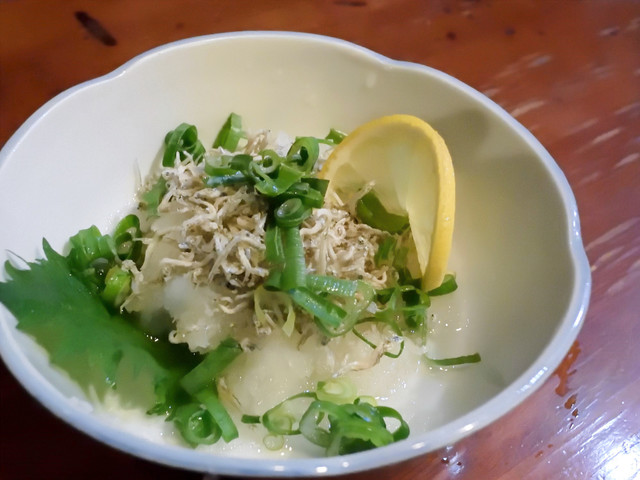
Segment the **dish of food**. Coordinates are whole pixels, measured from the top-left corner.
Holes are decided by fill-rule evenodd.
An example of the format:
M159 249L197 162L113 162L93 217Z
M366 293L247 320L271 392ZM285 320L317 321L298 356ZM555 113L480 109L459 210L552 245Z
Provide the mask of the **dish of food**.
M55 289L32 288L31 295L63 295L61 286L86 290L81 310L99 319L84 330L77 316L72 317L76 340L63 345L43 319L79 302L68 297L54 309L39 304L27 322L0 305L0 352L9 369L34 396L56 415L102 442L150 460L199 471L241 475L319 475L344 473L383 466L448 445L490 423L517 405L551 374L575 338L588 303L589 277L572 193L553 159L527 131L487 98L456 80L427 67L393 61L346 42L311 35L251 32L190 39L149 52L109 75L64 93L35 113L0 152L0 221L13 227L0 230L0 260L16 266L0 274L2 285L17 285L35 270L43 280L55 275ZM443 188L453 176L440 162L412 163L410 155L390 170L366 168L367 148L379 137L391 152L415 138L430 139L418 158L443 158L433 132L444 140L455 170L455 186ZM331 438L328 417L350 418L317 403L304 418L305 434L296 432L305 413L316 401L350 406L352 415L365 409L382 416L386 432L354 441L341 434ZM318 219L368 226L358 253L343 252L321 238ZM378 292L408 286L396 307L419 315L430 301L424 323L361 321L382 315L392 298ZM257 198L248 192L277 185L271 170L276 163L304 189L291 198ZM243 115L238 151L217 152L211 147L232 111ZM224 177L235 185L210 184L217 193L198 199L191 184L179 185L190 168L199 180ZM67 255L87 242L115 253L110 261L87 267L84 255ZM199 324L194 313L215 304L217 318L237 315L239 335L230 335L229 323ZM226 215L214 206L228 203L227 231L206 232L198 215ZM447 273L455 273L457 289L444 295L432 295ZM318 143L317 176L307 176L306 161ZM165 152L173 149L172 139L183 139L174 153L182 162L162 165ZM354 321L356 332L330 337L341 329L335 319ZM410 230L415 249L389 248ZM276 235L272 220L278 209L282 221L302 221L301 227L281 225ZM168 201L166 185L190 191L178 201ZM261 138L261 128L269 128L272 136L252 152L250 142ZM340 263L324 262L320 251L344 254ZM203 283L214 283L229 291L202 294ZM72 261L84 280L61 273ZM195 375L200 364L212 364L205 381ZM350 134L342 141L327 135L331 128ZM95 331L115 318L117 332ZM218 349L225 362L203 361ZM412 280L387 286L383 276ZM196 398L204 385L217 397ZM188 160L199 152L198 141L205 150L201 161ZM413 122L426 122L431 128L412 129ZM184 437L184 417L194 436ZM74 362L85 344L85 362ZM307 208L321 194L323 206ZM168 353L182 365L162 361ZM101 377L88 378L86 371L100 371ZM194 224L183 230L187 212ZM475 361L461 366L435 364ZM300 268L300 242L306 267ZM372 368L353 370L359 362ZM344 389L344 398L330 397Z
M411 428L396 409L381 404L394 394L395 384L373 379L390 376L406 383L401 394L412 395L415 388L402 372L423 364L422 375L429 375L428 366L452 367L481 361L478 353L446 359L431 359L427 347L429 297L455 292L456 278L445 272L452 234L455 187L451 159L443 141L423 120L407 115L388 116L368 123L348 136L332 128L326 138L278 136L274 139L268 130L246 132L239 115L231 113L209 150L205 148L194 125L183 123L167 133L160 167L142 186L137 210L121 219L111 234L104 235L94 225L70 237L68 253L63 257L44 242L45 259L21 269L8 260L5 267L11 280L0 284L0 299L18 319L18 326L46 348L51 359L100 402L112 394L117 405L133 401L144 389L154 392L153 402L143 406L148 413L162 416L174 425L167 433L194 447L263 436L264 449L249 441L256 455L265 450L299 453L289 437L298 435L333 456L381 447L408 437ZM411 172L422 192L392 179ZM358 387L374 384L376 397ZM240 437L238 424L249 424Z

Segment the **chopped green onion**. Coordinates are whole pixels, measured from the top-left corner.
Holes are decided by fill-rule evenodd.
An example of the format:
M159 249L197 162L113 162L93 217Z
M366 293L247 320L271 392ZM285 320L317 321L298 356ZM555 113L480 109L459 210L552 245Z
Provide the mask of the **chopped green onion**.
M359 220L368 225L390 233L399 233L407 229L409 225L409 220L407 216L393 214L387 211L373 191L373 189L361 197L356 204L356 213Z
M162 165L166 167L170 167L174 166L176 159L176 155L179 154L180 159L184 159L185 153L191 155L194 162L198 163L204 155L205 151L204 147L198 139L197 128L193 125L182 123L175 129L169 132L165 138L165 151L163 155Z
M276 201L284 201L288 199L297 198L301 200L306 207L313 208L321 208L324 203L324 193L310 186L309 182L305 182L306 178L302 178L300 182L295 183L284 192L276 197Z
M208 174L212 181L219 177L229 177L238 176L242 178L246 178L243 172L233 168L226 166L211 166L209 163L205 168L205 173Z
M329 431L318 426L325 415L333 413L333 418L338 417L341 412L340 407L330 402L323 402L315 400L308 408L300 420L300 426L299 430L306 439L315 444L324 447L328 447L331 442L331 435Z
M394 293L390 296L385 308L380 310L371 316L358 320L357 325L365 323L382 323L388 326L391 330L398 338L402 338L400 342L400 346L397 353L385 351L382 355L392 358L398 358L403 352L405 344L402 331L398 323L398 319L402 316L402 310L398 306L399 288L393 288ZM354 326L352 332L365 343L375 350L378 346L369 340Z
M207 354L201 362L181 379L180 384L187 392L193 395L202 390L212 385L221 372L243 351L238 342L231 338L227 338L220 343L215 349Z
M297 424L299 415L296 411L296 400L301 399L311 398L315 399L315 393L311 392L302 392L286 399L266 412L262 417L262 422L264 426L271 434L280 435L294 435L299 433Z
M308 184L312 189L316 190L321 193L323 199L329 186L329 180L317 178L318 177L302 177L301 181Z
M407 267L407 261L409 250L405 245L394 249L394 253L392 265L395 268L398 275L398 283L401 285L410 285L420 289L421 281L419 278L413 278L411 273Z
M355 384L347 377L340 377L325 381L318 382L316 391L317 399L323 401L330 401L338 404L351 403L357 398L357 390Z
M221 176L230 174L236 172L240 172L244 174L248 171L249 164L253 163L253 157L248 154L239 154L231 155L224 154L220 155L215 155L207 158L204 168L206 174L212 176Z
M126 216L120 221L116 227L113 235L118 256L121 260L130 259L137 262L140 256L142 249L140 222L136 215L132 214Z
M375 406L376 402L372 397L356 397L355 388L346 377L318 383L317 392L303 392L288 398L266 412L261 418L261 422L268 432L268 436L276 437L264 440L274 447L280 448L284 440L281 436L302 434L308 441L325 448L328 455L347 454L382 446L407 438L410 432L409 427L400 414L392 408ZM260 421L260 417L244 414L241 420L245 423L254 424ZM394 430L390 430L385 421L388 417L399 424ZM312 400L303 412L304 403L300 404L300 400Z
M99 259L112 260L116 254L116 248L113 238L109 235L102 235L98 228L94 225L87 229L81 230L75 235L70 238L71 249L69 255L72 266L78 270L82 270L90 267L93 262Z
M376 301L382 304L386 304L391 301L392 298L397 291L397 287L390 287L382 289L376 291Z
M429 363L435 366L444 367L460 365L464 364L468 364L477 363L481 361L481 357L479 353L474 353L474 354L448 358L436 359L431 358L425 355L425 357Z
M396 238L392 236L387 236L389 237L385 237L379 245L374 257L375 266L380 267L384 265L391 265L393 257L393 253L397 242Z
M242 118L238 115L234 113L231 113L225 122L217 135L213 144L213 148L221 147L228 151L232 152L236 150L240 139L246 137L242 129Z
M105 285L100 295L103 301L109 306L117 308L121 306L131 291L131 273L122 269L120 266L116 265L109 269L105 277Z
M278 266L284 264L285 260L285 256L281 229L276 222L268 225L265 232L265 260L273 266Z
M428 292L429 295L434 296L442 295L450 293L456 290L458 286L456 280L455 276L451 274L445 274L443 281L441 285L433 289Z
M311 291L318 292L329 293L342 296L353 297L356 293L358 286L357 281L348 280L330 276L309 274L306 278L306 285Z
M374 350L378 347L378 346L369 340L360 332L355 327L351 330L356 336ZM400 343L400 346L397 353L393 353L391 352L385 351L382 355L386 356L390 358L398 358L402 353L404 349L405 342L403 338ZM367 319L364 321L377 321L374 319Z
M393 259L393 267L398 270L402 269L406 269L407 265L407 261L409 250L406 246L399 246L395 249Z
M422 290L411 285L403 285L405 286L399 287L404 305L402 311L406 325L409 329L414 330L422 328L426 319L427 310L431 302L429 296Z
M271 149L266 149L259 152L261 159L256 162L260 167L260 168L263 173L270 174L276 172L281 165L286 162L286 159L280 156L278 153Z
M340 144L342 141L347 135L347 134L333 128L331 128L325 139L330 141L334 144Z
M304 248L299 229L296 226L291 228L282 228L282 235L284 247L285 264L282 270L281 285L281 289L287 291L305 285L306 267L305 263Z
M230 158L229 168L244 172L248 171L249 166L253 161L253 157L248 154L237 154Z
M340 405L325 401L315 400L309 407L301 419L299 430L306 439L315 444L326 448L326 452L329 456L353 453L386 445L408 437L409 433L409 427L398 412L388 407L376 407L365 402ZM394 432L390 432L387 428L384 418L392 418L400 423L398 427ZM322 418L328 418L328 428L321 426Z
M290 297L287 295L283 297L286 299L286 305L285 305L287 313L287 317L285 322L282 327L283 332L289 337L290 337L294 330L295 326L295 321L296 317L295 310L293 307Z
M405 306L402 310L404 317L405 322L407 326L411 331L415 331L420 329L424 326L426 319L428 306L424 305L413 305L411 306Z
M345 405L345 414L343 418L337 419L340 423L344 422L348 425L338 425L342 438L341 439L335 438L326 452L330 455L334 455L344 453L352 453L360 450L365 449L383 446L393 442L393 434L387 430L384 420L380 413L379 407L375 407L365 402L361 402L350 405Z
M291 146L287 154L287 159L292 160L300 165L303 172L307 173L311 172L319 156L319 146L318 139L314 137L298 137Z
M270 270L269 274L266 280L264 281L263 286L267 291L277 291L282 290L282 269L275 269Z
M113 234L116 239L121 235L127 233L133 237L139 236L141 234L140 229L140 222L137 216L133 214L129 214L122 219L117 225L115 229Z
M291 298L285 292L273 291L267 289L265 284L254 290L254 308L255 316L258 326L268 326L272 323L267 317L264 309L269 309L275 313L279 320L284 321L282 328L283 332L288 336L292 335L295 325L296 314L293 307ZM282 310L286 311L286 320L283 319Z
M352 329L363 312L369 306L375 295L374 288L362 280L353 281L356 287L355 292L349 296L340 295L336 292L333 296L335 302L324 296L327 292L319 289L320 293L316 293L309 288L300 287L289 292L294 302L304 310L313 315L317 325L324 334L330 337L343 335ZM326 284L322 286L324 279L319 276L310 280L312 286L320 286L328 290L333 289L350 293L352 286L347 286L344 280L339 280L334 285Z
M215 151L214 154L209 156L205 159L204 166L204 170L205 174L214 176L220 174L231 171L236 171L239 169L234 169L229 166L231 159L234 155L225 154L221 154Z
M398 320L403 319L406 326L410 331L417 331L425 333L426 316L427 310L430 305L430 298L424 291L412 285L404 285L383 289L376 292L376 301L381 305L371 319L366 319L366 321L374 321L373 319L387 323L399 335L401 335L401 331L398 325Z
M304 310L313 315L322 331L333 336L337 336L331 332L339 330L342 325L343 321L347 316L347 312L343 309L329 300L319 295L312 292L305 287L298 287L289 292L293 301Z
M430 299L428 295L422 290L411 285L404 285L399 287L402 298L406 305L412 306L417 305L421 305L430 306Z
M247 167L247 172L250 174L254 174L264 179L273 179L277 177L277 173L281 163L278 159L275 160L271 157L265 157L261 160L258 160L250 163Z
M252 182L248 174L249 165L253 162L253 156L246 154L224 155L214 157L206 162L205 167L205 172L207 175L204 180L206 186L210 188L221 186L248 184Z
M269 433L263 439L263 443L267 449L272 451L276 451L280 449L284 446L285 441L283 435L276 435Z
M403 419L399 412L392 408L384 406L378 406L377 410L380 415L385 418L392 418L398 421L399 425L397 429L392 433L394 441L399 441L408 438L410 432L410 428L408 424ZM362 397L355 401L367 401Z
M205 178L204 182L207 187L212 188L222 186L226 186L246 184L250 183L247 177L241 172L228 169L230 173L216 176L209 176Z
M302 178L303 173L297 169L286 164L281 164L277 172L277 177L273 178L267 173L263 171L256 161L249 166L248 175L254 183L256 190L268 197L275 197L285 192L294 184Z
M365 395L364 396L360 396L356 398L355 403L361 403L365 402L368 403L373 406L377 406L377 402L375 398L371 396Z
M263 423L270 432L275 432L281 435L290 435L296 433L294 426L298 419L292 414L282 412L278 410L272 409L265 414L263 418Z
M226 443L238 437L238 431L229 414L219 399L216 393L215 384L207 388L204 388L193 395L198 401L202 403L217 425L221 432L221 436Z
M354 302L354 308L361 309L368 307L375 297L376 291L371 285L364 281L360 280L356 280L357 288L356 293L353 298Z
M251 415L243 414L241 418L241 422L247 424L257 424L261 423L261 417L258 415Z
M179 406L172 414L171 418L185 440L192 446L203 444L209 445L217 442L221 435L221 431L218 425L213 419L209 412L198 404L194 403Z

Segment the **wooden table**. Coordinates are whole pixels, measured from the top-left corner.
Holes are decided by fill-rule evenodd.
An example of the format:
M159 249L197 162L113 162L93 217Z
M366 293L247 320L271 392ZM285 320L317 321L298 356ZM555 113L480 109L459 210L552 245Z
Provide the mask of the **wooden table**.
M78 83L109 72L134 56L156 46L190 36L238 30L291 30L324 34L352 41L392 58L425 64L453 75L491 97L533 132L560 165L575 192L581 216L583 236L593 273L592 299L585 325L563 365L535 394L501 420L450 447L386 469L343 477L351 479L572 479L593 478L617 480L640 478L640 244L640 2L628 0L537 0L470 1L352 0L102 1L0 1L0 145L45 101ZM0 372L1 403L0 477L4 479L74 478L201 479L200 475L151 464L103 446L57 420L29 397L2 365Z

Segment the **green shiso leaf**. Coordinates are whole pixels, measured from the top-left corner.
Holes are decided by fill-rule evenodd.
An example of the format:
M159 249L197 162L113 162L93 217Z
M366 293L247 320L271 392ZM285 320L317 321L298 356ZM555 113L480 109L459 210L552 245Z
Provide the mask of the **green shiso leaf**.
M126 401L134 401L141 395L135 381L129 380L143 378L150 383L154 396L150 404L139 406L159 412L170 410L180 378L197 362L197 358L180 348L152 339L123 317L110 314L97 295L93 294L83 282L73 275L67 259L54 251L45 239L43 247L46 258L28 264L29 269L21 270L6 262L5 267L11 280L0 284L0 300L17 318L17 328L33 337L49 354L51 363L63 369L83 388L88 392L92 387L100 397L109 389L117 389L120 396Z

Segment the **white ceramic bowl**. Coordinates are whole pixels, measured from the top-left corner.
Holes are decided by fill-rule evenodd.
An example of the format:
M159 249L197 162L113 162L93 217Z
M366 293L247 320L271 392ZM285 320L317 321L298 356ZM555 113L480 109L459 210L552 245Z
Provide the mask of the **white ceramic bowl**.
M40 245L44 236L60 251L71 234L92 224L105 229L130 203L135 186L135 164L145 173L159 150L164 134L183 120L198 126L202 138L211 138L230 111L239 112L250 125L299 134L324 135L330 126L347 131L366 121L385 114L408 113L424 118L440 132L451 150L457 179L457 215L451 264L461 283L455 321L463 321L467 330L460 352L482 352L481 373L450 372L434 402L440 411L438 419L415 403L417 425L408 439L377 450L342 457L289 459L244 459L209 454L150 440L122 428L121 423L93 413L76 386L49 366L46 356L29 338L15 330L15 320L4 308L0 309L0 351L8 367L29 392L60 418L107 444L149 460L194 470L240 475L287 476L338 474L373 468L417 456L452 443L494 421L520 403L548 378L570 347L582 324L590 292L590 272L581 241L576 203L568 183L556 163L532 135L491 100L448 75L424 66L394 61L350 43L326 37L294 33L250 32L208 36L172 43L139 56L112 73L64 92L39 109L4 146L0 156L0 255L3 262L9 250L28 260L41 256Z

